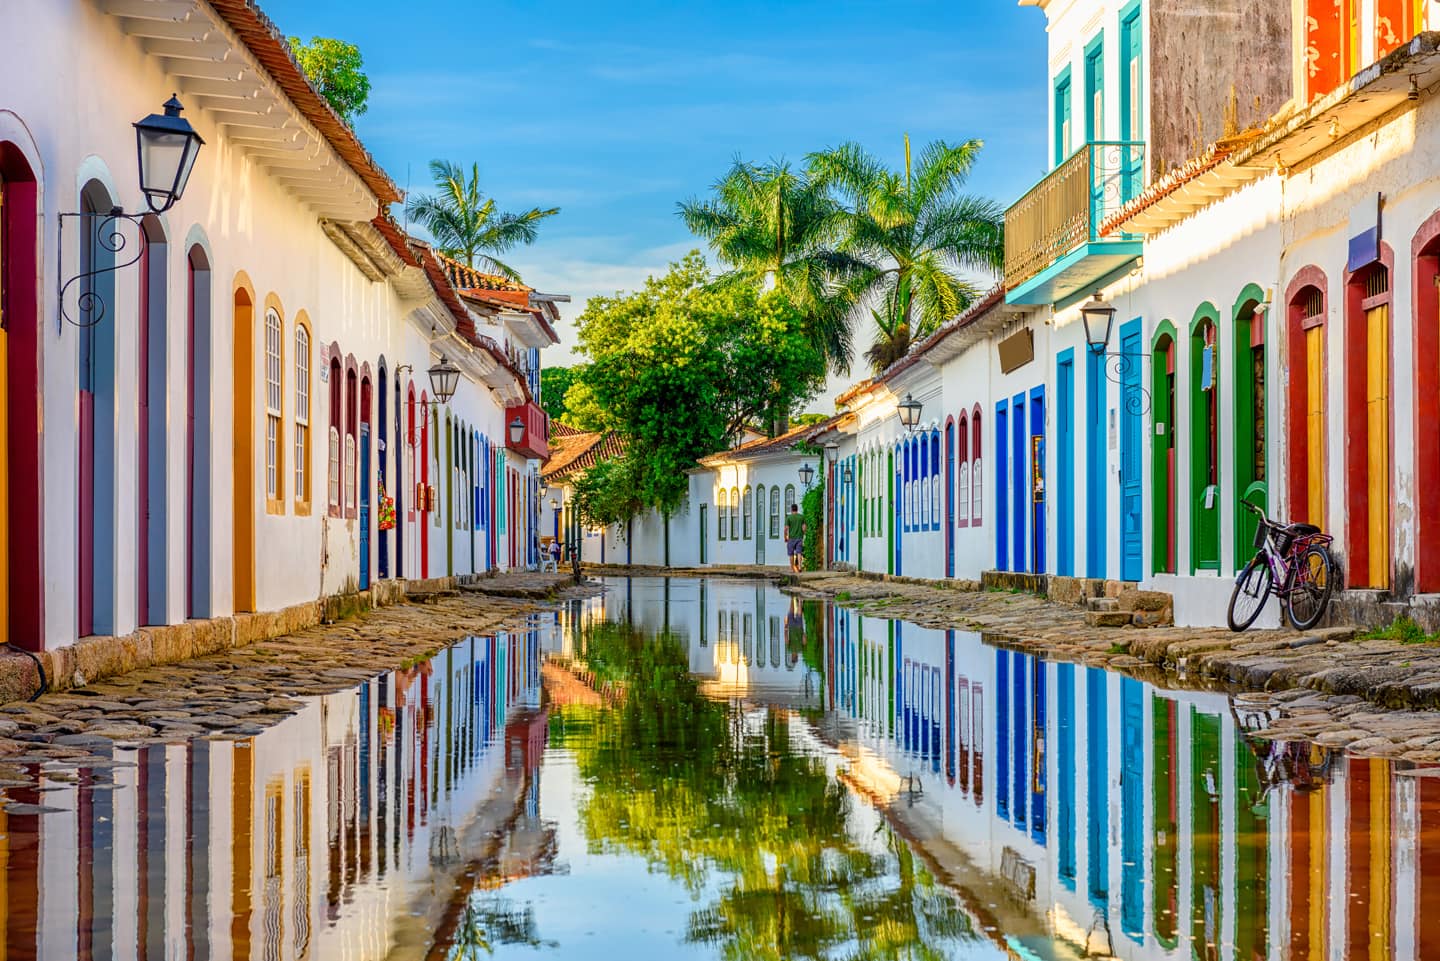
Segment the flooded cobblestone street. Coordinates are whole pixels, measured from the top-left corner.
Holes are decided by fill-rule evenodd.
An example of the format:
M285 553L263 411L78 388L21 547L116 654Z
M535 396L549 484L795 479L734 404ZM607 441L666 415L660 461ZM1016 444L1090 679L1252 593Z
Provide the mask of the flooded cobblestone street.
M285 718L254 732L229 725L157 739L93 738L65 754L10 757L0 792L1 917L7 959L635 957L756 958L1423 958L1440 930L1440 769L1253 737L1257 699L1224 691L1177 689L988 644L972 632L931 629L788 596L760 581L614 577L603 594L530 616L523 629L467 638L416 664L359 680L353 689L287 700Z

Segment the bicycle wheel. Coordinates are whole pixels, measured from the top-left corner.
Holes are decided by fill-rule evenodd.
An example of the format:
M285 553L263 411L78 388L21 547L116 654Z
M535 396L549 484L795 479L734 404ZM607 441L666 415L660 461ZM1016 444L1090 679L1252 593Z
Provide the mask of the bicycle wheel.
M1304 631L1312 628L1324 618L1333 589L1334 567L1327 549L1317 545L1312 545L1304 550L1291 568L1285 593L1285 603L1287 618L1295 629Z
M1259 615L1273 588L1273 575L1262 554L1257 554L1238 577L1228 606L1227 619L1230 629L1235 632L1242 632L1252 625Z

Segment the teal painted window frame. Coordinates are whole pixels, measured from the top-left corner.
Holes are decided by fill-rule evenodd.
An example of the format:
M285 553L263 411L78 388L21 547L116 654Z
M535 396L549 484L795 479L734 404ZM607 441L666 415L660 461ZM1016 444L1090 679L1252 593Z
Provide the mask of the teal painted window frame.
M1073 122L1074 114L1072 72L1071 67L1067 66L1054 78L1052 89L1052 98L1053 122L1052 126L1053 148L1053 159L1052 168L1057 167L1073 152L1073 144L1065 144L1063 134L1064 113L1061 106L1068 106L1071 123L1071 133L1073 142L1074 127Z
M1140 0L1134 0L1122 9L1119 16L1121 69L1120 74L1120 140L1125 141L1138 141L1143 139L1143 120L1140 131L1132 129L1130 118L1136 112L1131 101L1133 96L1140 100L1140 115L1143 119L1145 87L1143 44L1143 26ZM1138 88L1133 91L1128 81L1132 59L1138 63ZM1136 48L1132 58L1131 53L1132 45Z
M1101 123L1097 126L1093 108L1096 94L1104 98L1104 30L1087 43L1084 52L1085 72L1084 76L1085 88L1085 139L1088 144L1104 140L1103 117L1099 118Z

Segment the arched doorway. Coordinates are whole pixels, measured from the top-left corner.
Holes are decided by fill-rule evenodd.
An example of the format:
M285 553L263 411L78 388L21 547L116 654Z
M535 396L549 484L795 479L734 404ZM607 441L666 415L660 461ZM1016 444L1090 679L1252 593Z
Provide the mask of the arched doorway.
M388 463L390 456L388 409L389 411L389 396L386 359L382 355L378 364L378 408L376 416L378 426L377 489L378 497L383 498L390 495L390 480ZM390 577L389 560L389 547L390 531L377 531L378 546L377 572L381 580Z
M233 394L233 556L234 611L255 611L254 542L254 492L255 482L253 462L254 438L254 370L253 365L255 300L253 291L237 282L233 295L233 359L234 371Z
M1391 481L1392 469L1391 402L1392 392L1390 256L1346 277L1345 355L1347 361L1345 375L1346 573L1348 586L1387 589L1391 586Z
M7 141L0 141L0 643L8 642L35 652L43 647L43 578L41 418L39 277L39 191L33 170L18 147Z
M116 325L115 276L110 269L115 263L114 227L107 214L116 205L103 184L91 180L82 191L81 271L82 281L78 359L79 455L77 566L77 636L113 634L117 630L115 576L117 556L116 527L119 506L116 497L116 449L115 341Z
M1412 241L1414 264L1413 302L1415 403L1414 407L1415 465L1415 491L1434 492L1440 484L1440 434L1434 427L1440 420L1440 286L1440 212L1436 212L1422 226ZM1416 593L1432 593L1440 583L1440 497L1419 495L1415 500L1416 515L1415 562Z
M360 384L360 409L358 462L359 488L358 518L359 526L359 588L364 591L370 586L372 533L371 478L372 383L367 363L362 370Z
M211 418L212 376L211 268L203 246L191 245L187 253L187 278L186 503L186 617L207 618L213 615L212 600L211 551L212 427Z
M1268 511L1267 451L1265 314L1261 304L1265 293L1254 284L1247 286L1236 303L1234 313L1233 381L1235 385L1233 431L1235 475L1233 519L1235 542L1234 547L1235 569L1241 571L1253 554L1257 523L1256 517L1239 503L1243 500Z
M1176 539L1176 454L1175 429L1176 385L1176 329L1168 320L1160 324L1152 344L1151 388L1153 417L1152 460L1152 570L1156 573L1177 573Z
M140 298L138 307L137 382L138 415L136 457L137 523L135 552L137 603L137 621L141 626L167 623L167 562L168 499L167 495L168 409L168 242L159 218L150 214L140 224L147 239L140 263Z
M1220 534L1218 380L1218 313L1212 304L1201 304L1192 323L1190 334L1190 487L1189 491L1191 572L1202 570L1218 570L1220 565Z
M1326 403L1325 378L1326 356L1325 342L1327 306L1325 276L1317 267L1304 267L1291 283L1287 298L1286 341L1289 364L1287 383L1287 426L1286 437L1289 459L1286 470L1288 513L1291 520L1324 527L1326 514Z

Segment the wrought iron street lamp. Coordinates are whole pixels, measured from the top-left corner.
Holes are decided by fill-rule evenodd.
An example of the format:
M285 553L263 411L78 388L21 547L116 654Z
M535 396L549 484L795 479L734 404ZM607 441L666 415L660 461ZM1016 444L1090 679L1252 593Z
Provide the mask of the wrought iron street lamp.
M204 140L181 115L184 107L173 94L164 104L162 114L152 114L135 123L139 185L151 213L159 214L169 210L182 196ZM133 266L144 256L148 240L140 221L147 215L126 213L119 205L105 211L83 212L62 212L58 215L60 236L57 251L60 267L56 276L65 277L63 232L66 219L75 218L84 223L93 223L86 242L107 255L121 254L130 242L119 226L123 220L136 228L136 252L128 260L105 262L70 276L61 282L58 291L59 319L80 327L94 327L102 321L108 308L103 295L91 285L83 287L76 302L78 317L72 317L66 306L66 294L73 285Z
M458 367L448 360L445 356L441 355L439 361L428 370L431 387L437 403L442 404L448 403L454 395L458 386L460 371Z
M905 399L898 404L898 412L902 425L908 431L913 431L919 422L923 404L913 399L912 395L907 393Z
M163 106L164 114L152 114L133 125L136 131L138 164L141 189L151 210L156 213L166 212L182 196L200 149L204 142L188 121L180 116L184 107L174 94Z
M799 470L799 477L803 486L807 489L812 485L816 469L807 462Z
M1092 300L1081 306L1080 311L1086 334L1087 345L1092 353L1100 354L1107 351L1112 332L1116 308L1103 300L1101 293L1097 291Z

